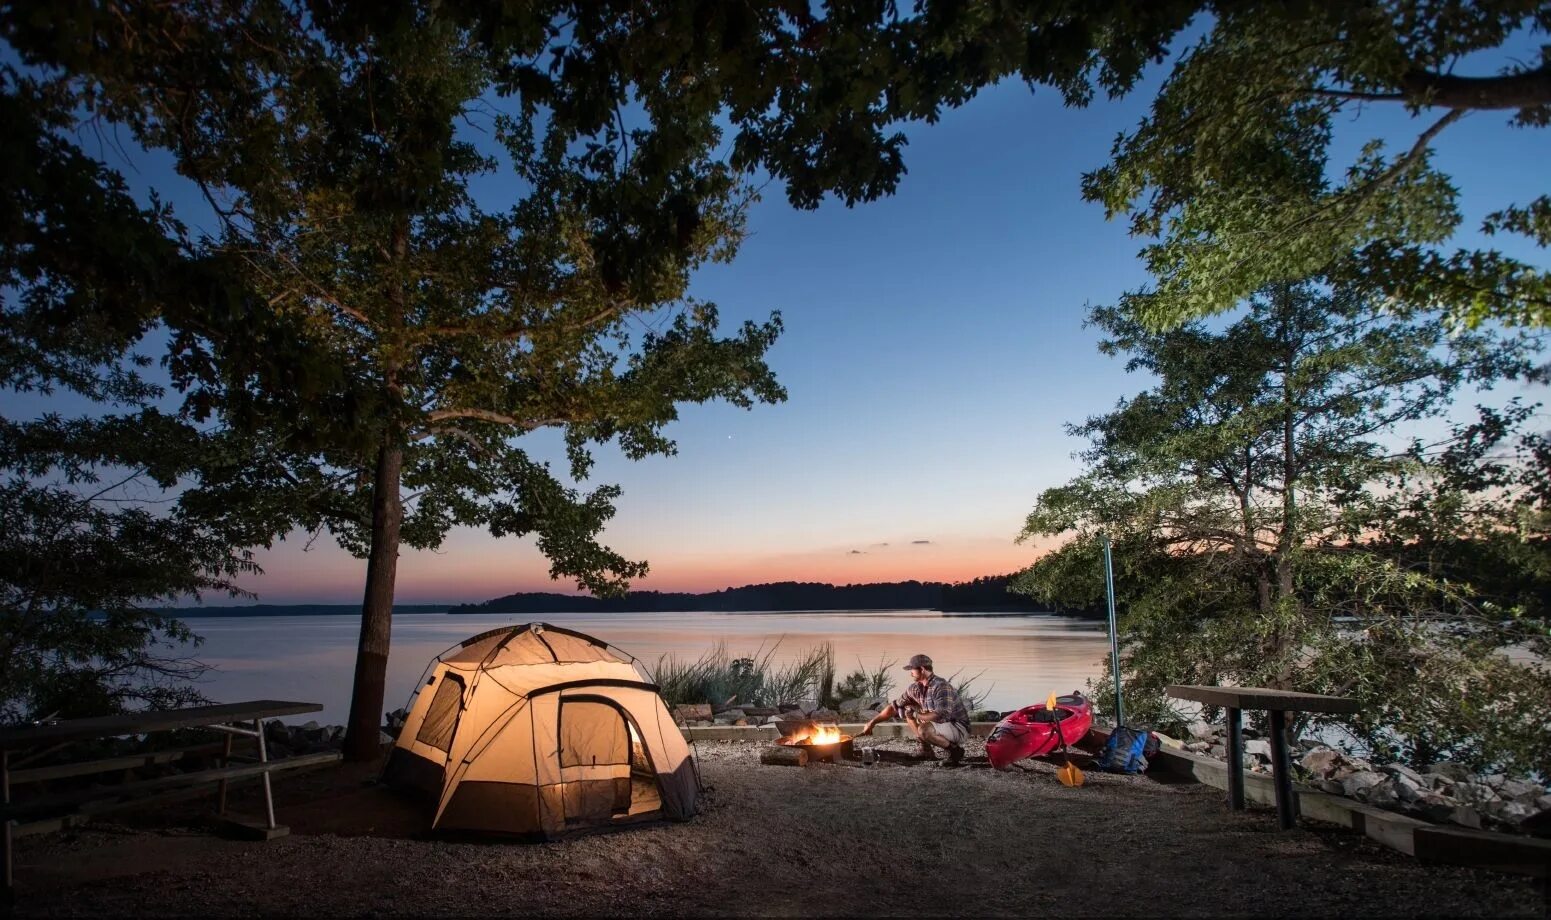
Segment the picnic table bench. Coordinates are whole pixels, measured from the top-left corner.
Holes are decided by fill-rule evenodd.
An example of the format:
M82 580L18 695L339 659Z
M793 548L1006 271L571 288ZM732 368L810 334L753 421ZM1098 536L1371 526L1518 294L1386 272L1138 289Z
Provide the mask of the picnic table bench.
M136 796L207 783L219 783L219 813L224 813L228 781L255 775L262 776L267 822L258 832L266 838L284 833L275 820L270 774L277 770L316 765L341 759L336 751L269 760L262 725L264 719L321 711L321 703L260 700L171 710L147 711L0 728L0 822L3 826L4 889L8 896L13 886L13 839L17 830L64 822L60 815L96 813L136 802ZM190 752L214 751L210 747L140 754L27 769L12 769L15 754L31 750L30 761L75 742L175 730L198 729L225 733L220 767L64 793L39 795L21 803L12 803L12 785L168 763ZM232 766L232 738L238 735L252 737L258 742L255 762ZM35 822L21 826L22 819Z
M1273 778L1279 825L1284 830L1294 827L1294 810L1286 716L1287 712L1351 713L1359 711L1357 701L1350 698L1255 687L1227 687L1196 685L1171 685L1165 690L1168 696L1225 708L1227 727L1227 776L1230 809L1244 810L1242 714L1243 709L1261 709L1269 711Z

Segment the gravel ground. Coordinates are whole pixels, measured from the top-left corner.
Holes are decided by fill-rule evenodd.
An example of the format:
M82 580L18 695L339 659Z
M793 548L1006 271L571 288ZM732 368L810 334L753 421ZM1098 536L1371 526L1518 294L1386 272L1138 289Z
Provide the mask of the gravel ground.
M988 768L980 741L970 742L968 764L958 769L905 761L910 743L861 739L885 757L878 763L783 767L758 764L762 744L700 742L698 749L708 793L695 820L538 845L436 840L418 832L425 816L369 781L370 771L360 765L276 778L279 818L293 834L267 844L224 839L197 825L193 807L168 809L74 832L18 840L16 913L26 916L222 915L865 916L1283 916L1450 916L1547 917L1546 883L1472 870L1426 866L1348 831L1309 825L1278 833L1271 811L1230 812L1212 787L1088 772L1085 786L1069 790L1055 779L1055 765L1033 761L1005 773Z

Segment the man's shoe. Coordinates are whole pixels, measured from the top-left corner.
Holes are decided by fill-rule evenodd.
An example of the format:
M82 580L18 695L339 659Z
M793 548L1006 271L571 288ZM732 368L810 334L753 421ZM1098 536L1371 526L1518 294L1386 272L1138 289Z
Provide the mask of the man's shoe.
M955 744L948 747L948 755L947 766L956 766L961 765L965 752L964 746Z

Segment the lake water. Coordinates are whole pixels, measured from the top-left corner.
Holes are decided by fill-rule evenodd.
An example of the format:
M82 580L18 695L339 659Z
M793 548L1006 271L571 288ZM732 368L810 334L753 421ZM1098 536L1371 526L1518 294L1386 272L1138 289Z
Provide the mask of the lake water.
M860 667L875 671L880 662L896 662L896 691L904 686L905 672L897 669L914 653L930 654L940 675L974 678L972 691L987 691L984 706L1005 711L1043 700L1053 691L1067 694L1101 673L1108 647L1104 623L1050 615L950 615L928 610L713 613L709 612L513 615L396 614L384 709L403 707L430 659L468 637L499 626L538 619L594 636L640 659L650 672L665 654L693 661L722 641L733 658L774 650L772 663L786 665L823 642L833 643L838 678ZM360 620L354 616L190 617L185 621L206 642L192 654L215 668L200 683L201 690L216 703L271 698L318 702L326 708L313 718L324 724L344 724L348 711Z

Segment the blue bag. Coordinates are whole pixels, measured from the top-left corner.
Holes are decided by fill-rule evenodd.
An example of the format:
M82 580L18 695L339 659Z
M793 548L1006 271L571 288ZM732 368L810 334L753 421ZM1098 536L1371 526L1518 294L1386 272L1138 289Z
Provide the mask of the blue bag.
M1111 733L1095 765L1100 771L1130 774L1144 772L1148 767L1147 757L1158 750L1159 742L1148 727L1117 726Z

